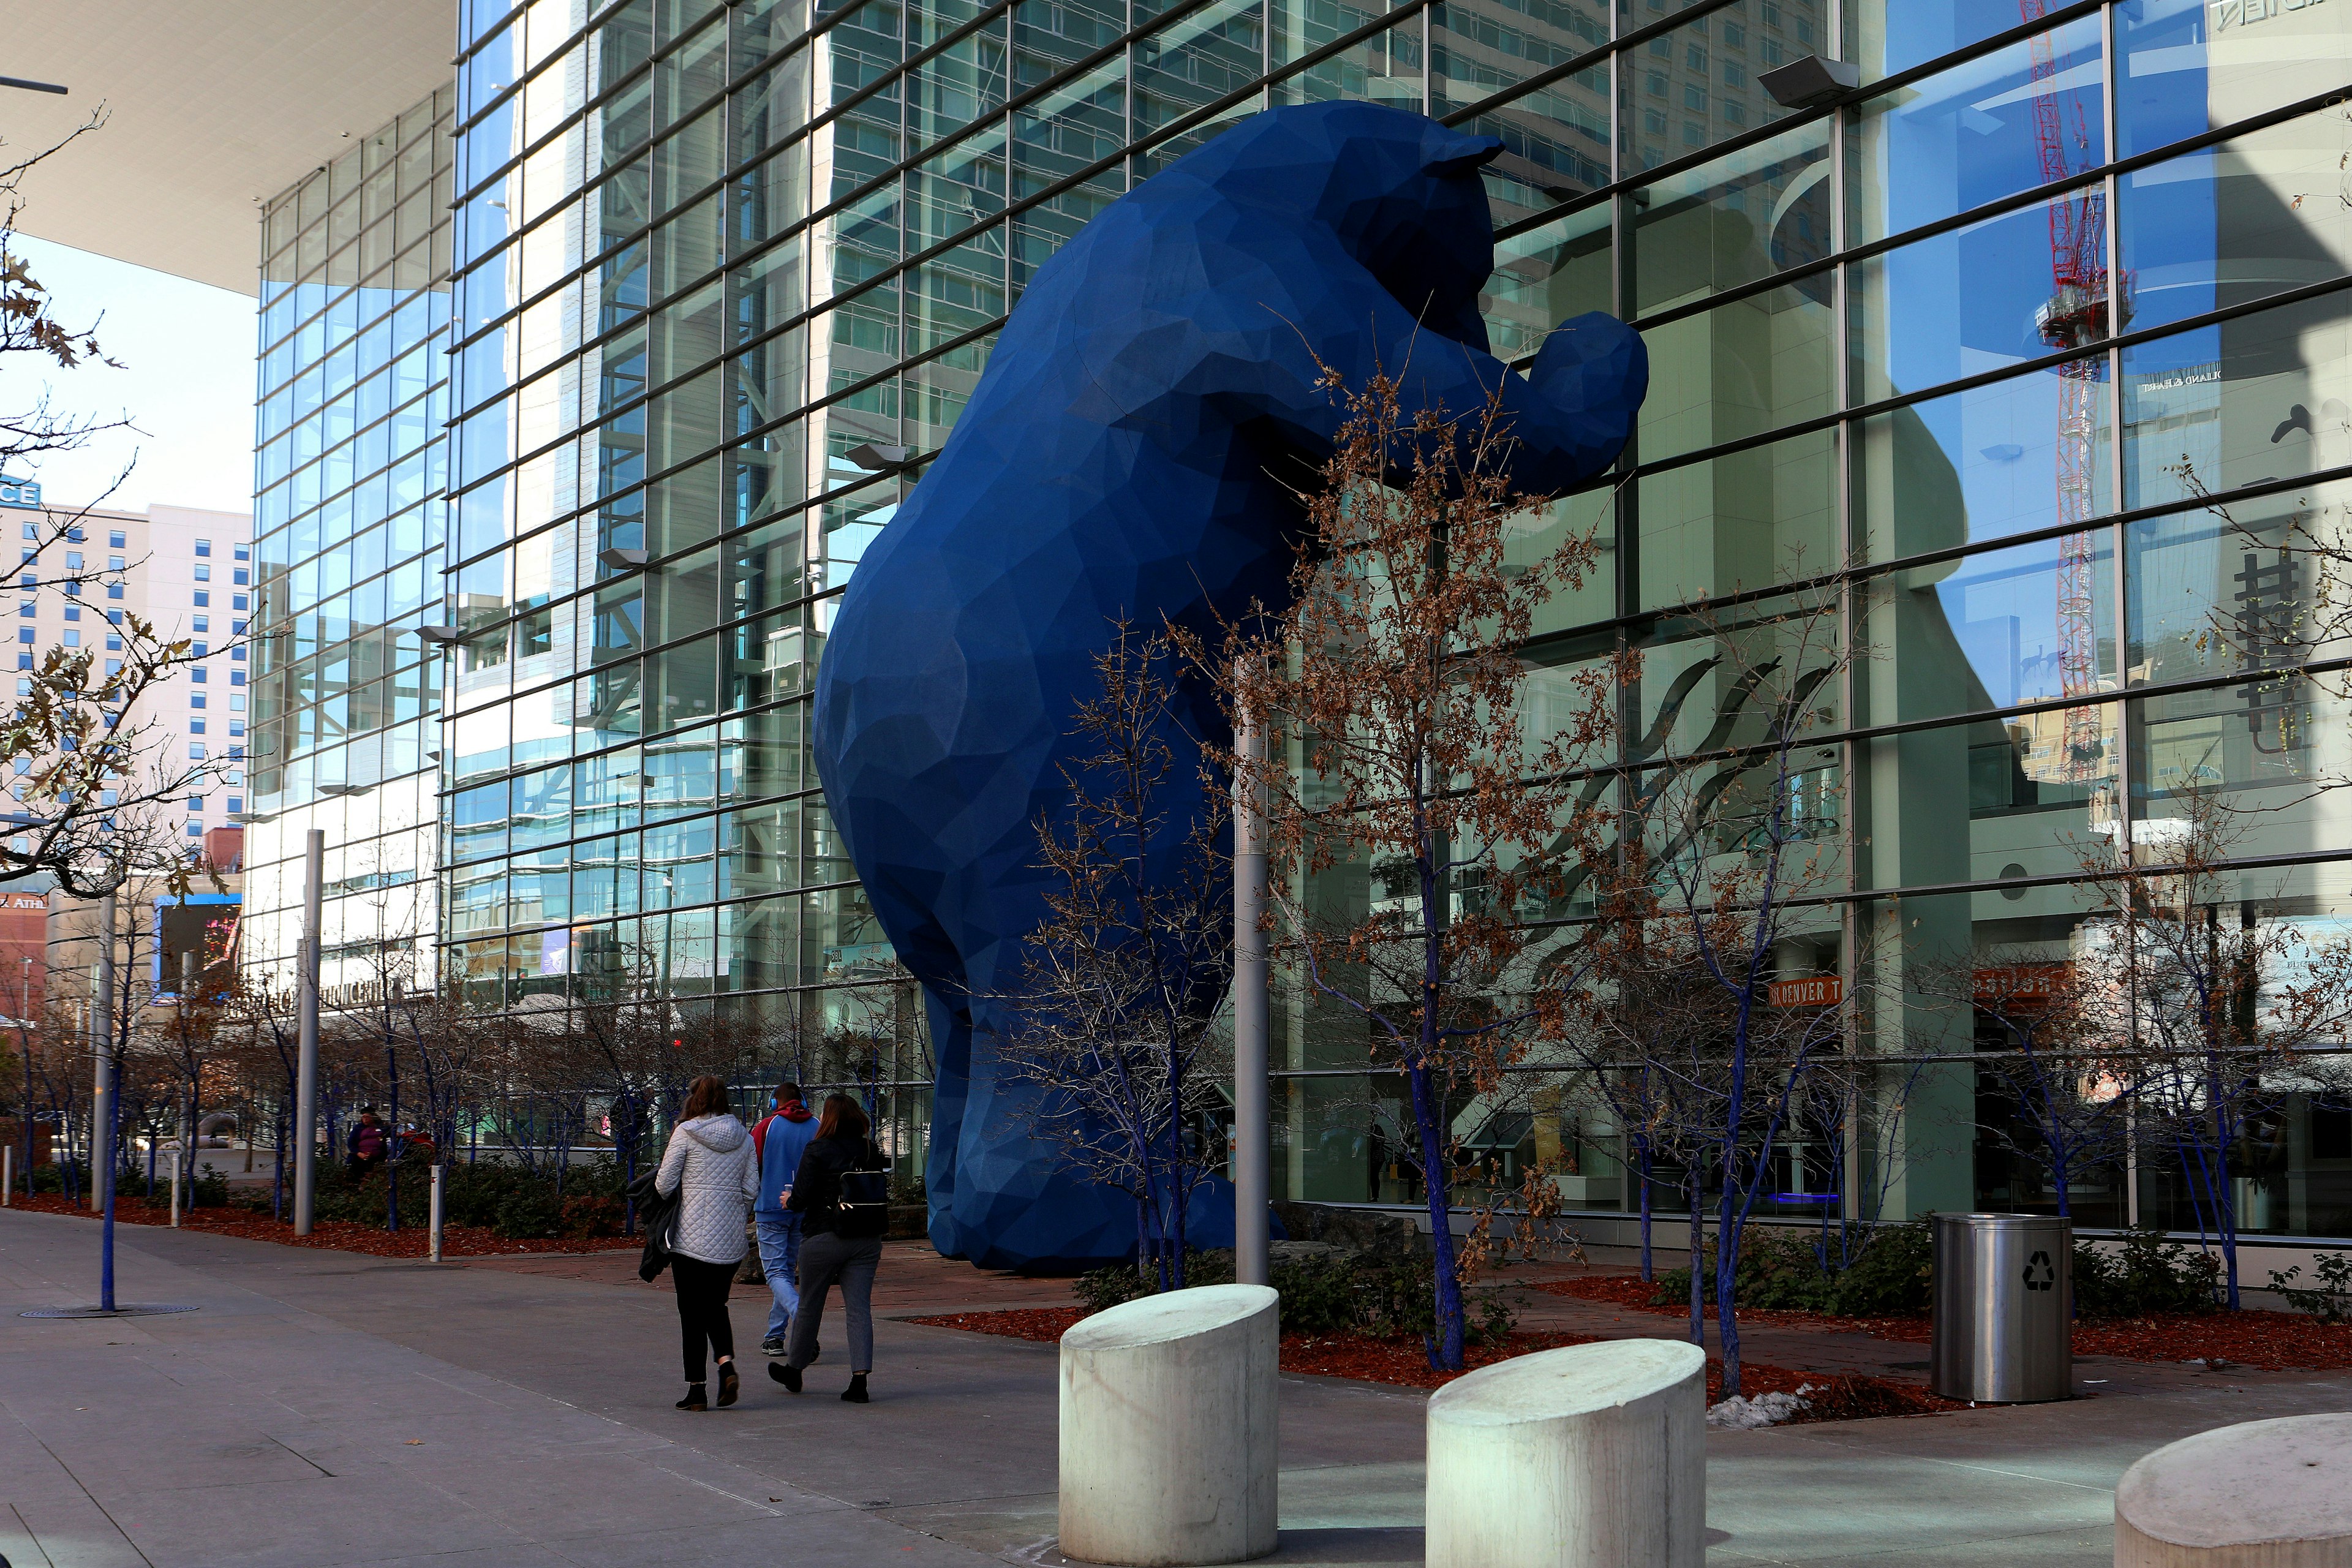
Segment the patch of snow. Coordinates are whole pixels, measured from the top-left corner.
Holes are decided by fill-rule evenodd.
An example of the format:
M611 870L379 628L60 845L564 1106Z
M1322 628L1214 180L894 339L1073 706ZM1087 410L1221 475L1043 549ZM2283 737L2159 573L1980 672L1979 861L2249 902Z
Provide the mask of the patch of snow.
M1771 1392L1750 1398L1735 1395L1708 1408L1705 1423L1710 1427L1737 1430L1755 1430L1783 1423L1810 1409L1811 1401L1806 1397L1814 1388L1808 1383L1794 1392Z

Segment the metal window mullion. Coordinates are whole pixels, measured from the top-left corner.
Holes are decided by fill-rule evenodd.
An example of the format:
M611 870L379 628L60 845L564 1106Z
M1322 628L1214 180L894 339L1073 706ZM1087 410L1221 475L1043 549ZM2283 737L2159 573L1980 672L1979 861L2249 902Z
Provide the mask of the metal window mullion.
M2109 386L2111 542L2117 697L2116 779L2116 840L2126 865L2132 857L2133 784L2131 763L2140 728L2129 693L2126 527L2118 518L2127 508L2126 488L2124 351L2116 342L2129 324L2124 320L2119 237L2119 179L2113 167L2118 157L2120 127L2116 89L2116 22L2112 6L2102 12L2103 130L2108 171L2104 177L2104 259L2108 303L2107 378ZM2127 1122L2125 1168L2126 1222L2140 1223L2140 1179L2137 1117ZM2140 1045L2136 942L2126 954L2129 1046L2136 1050Z

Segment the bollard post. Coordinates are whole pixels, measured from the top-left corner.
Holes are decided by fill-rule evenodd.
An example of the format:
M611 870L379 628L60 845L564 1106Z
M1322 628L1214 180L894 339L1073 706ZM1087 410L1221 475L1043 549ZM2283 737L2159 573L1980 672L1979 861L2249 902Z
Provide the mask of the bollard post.
M12 1144L0 1147L0 1207L9 1206L13 1189L13 1163L14 1148ZM29 1118L30 1109L29 1104L26 1108L26 1114Z
M436 1264L443 1259L444 1192L445 1165L437 1160L431 1169L429 1217L430 1259Z
M186 1151L183 1149L175 1151L171 1169L170 1215L170 1228L180 1228L183 1184L182 1171Z

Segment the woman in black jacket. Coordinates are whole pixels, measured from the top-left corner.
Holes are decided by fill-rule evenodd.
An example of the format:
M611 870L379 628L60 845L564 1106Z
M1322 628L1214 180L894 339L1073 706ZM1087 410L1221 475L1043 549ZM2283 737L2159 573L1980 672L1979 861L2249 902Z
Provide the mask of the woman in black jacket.
M837 1093L827 1096L816 1134L802 1156L785 1206L803 1216L803 1236L799 1262L800 1305L793 1319L786 1359L769 1363L769 1374L796 1394L803 1389L803 1370L818 1358L817 1340L827 1289L838 1281L848 1322L852 1375L842 1400L866 1404L872 1361L871 1291L881 1255L881 1239L887 1224L886 1163L869 1136L869 1121L854 1098Z

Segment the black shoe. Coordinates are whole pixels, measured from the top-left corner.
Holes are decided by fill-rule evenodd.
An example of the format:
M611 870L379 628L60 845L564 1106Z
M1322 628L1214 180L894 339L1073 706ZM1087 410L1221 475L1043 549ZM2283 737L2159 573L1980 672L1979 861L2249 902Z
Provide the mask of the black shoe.
M769 1375L775 1381L782 1384L788 1391L796 1394L803 1391L803 1381L801 1370L792 1366L787 1363L771 1363L768 1367Z
M689 1384L685 1397L676 1403L676 1408L687 1411L701 1412L709 1408L706 1394L706 1384L695 1383Z
M730 1406L736 1403L740 1395L740 1379L732 1360L718 1363L721 1391L715 1404L721 1408Z
M782 1337L772 1337L762 1341L760 1347L761 1353L765 1357L777 1358L783 1356L786 1352L786 1346Z
M848 1386L839 1397L845 1402L865 1404L869 1402L866 1373L853 1373Z

